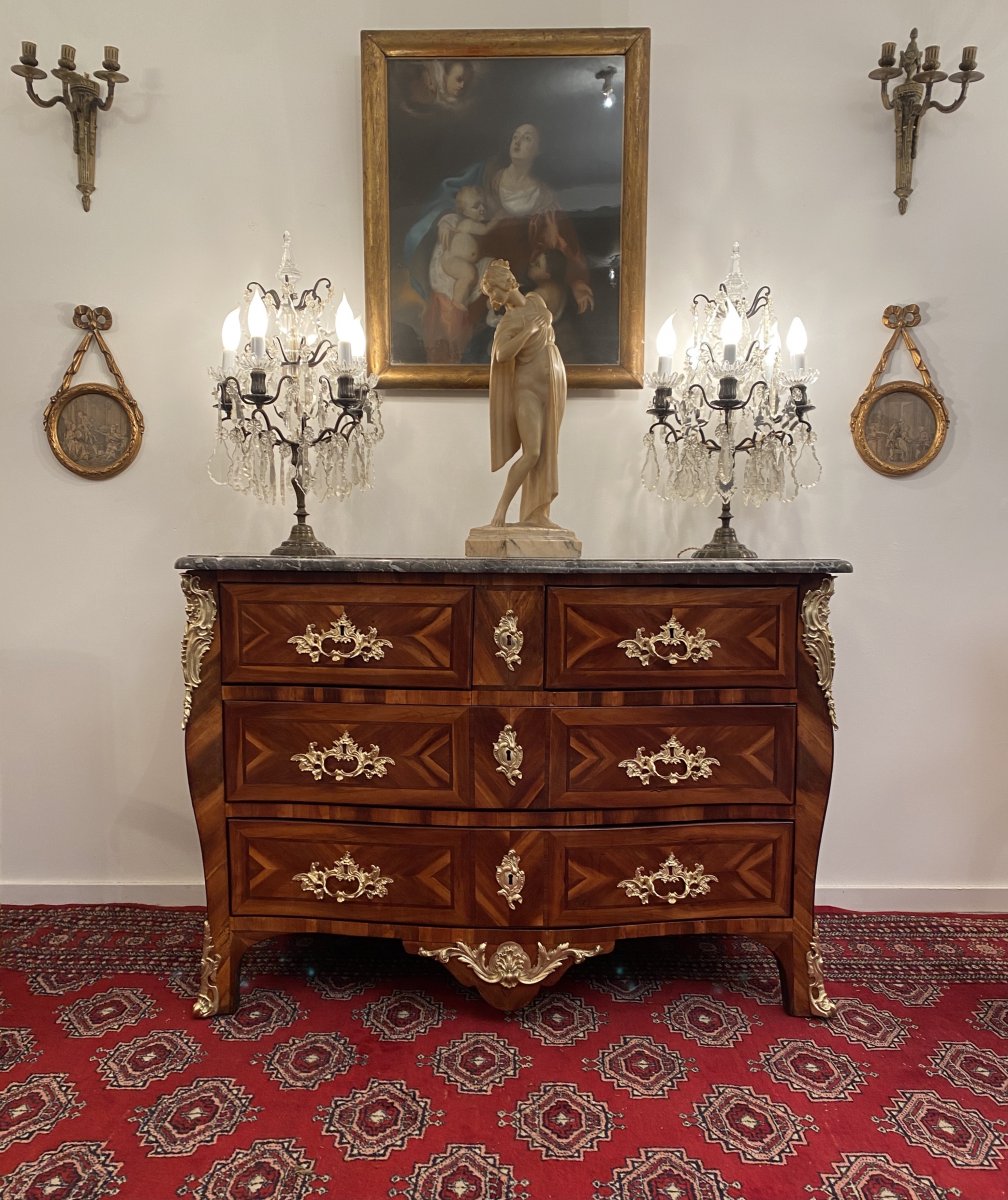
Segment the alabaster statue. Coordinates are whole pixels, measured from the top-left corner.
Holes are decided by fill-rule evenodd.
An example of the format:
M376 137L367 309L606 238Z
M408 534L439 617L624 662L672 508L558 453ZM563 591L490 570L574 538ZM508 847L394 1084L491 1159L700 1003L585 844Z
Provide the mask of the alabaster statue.
M539 293L522 294L506 260L496 259L487 266L479 285L496 311L503 312L494 334L491 356L489 393L491 468L495 472L511 462L498 505L488 525L472 529L466 543L467 556L508 557L580 557L581 544L571 531L563 529L549 519L550 507L558 492L558 452L559 432L566 401L566 374L555 340L550 309ZM520 490L519 521L507 523L507 511Z

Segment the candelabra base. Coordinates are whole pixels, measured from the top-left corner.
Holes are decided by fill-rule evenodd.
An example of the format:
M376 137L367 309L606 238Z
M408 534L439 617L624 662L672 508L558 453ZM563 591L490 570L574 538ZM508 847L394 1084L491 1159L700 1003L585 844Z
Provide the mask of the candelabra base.
M310 526L304 523L298 522L292 528L286 540L270 552L271 556L284 557L309 557L307 558L334 556L334 551L318 540Z
M757 559L757 555L739 542L734 531L731 527L723 527L716 530L710 542L693 553L691 557L695 559Z

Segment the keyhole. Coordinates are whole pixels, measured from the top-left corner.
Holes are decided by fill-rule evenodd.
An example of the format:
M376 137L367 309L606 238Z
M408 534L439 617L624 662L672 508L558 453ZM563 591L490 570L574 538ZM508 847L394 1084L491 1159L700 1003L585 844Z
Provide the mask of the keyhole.
M514 885L514 877L513 873L509 872L507 876L507 884L509 887Z

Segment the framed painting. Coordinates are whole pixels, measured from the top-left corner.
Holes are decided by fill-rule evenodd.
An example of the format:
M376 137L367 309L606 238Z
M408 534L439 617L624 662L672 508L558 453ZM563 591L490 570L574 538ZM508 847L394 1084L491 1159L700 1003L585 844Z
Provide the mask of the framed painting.
M524 291L538 291L550 308L570 387L641 387L643 378L643 350L650 30L637 28L581 30L365 31L361 33L366 314L369 366L385 387L487 388L495 317L478 285L488 262L506 258Z
M931 463L941 450L948 430L949 418L943 398L935 387L921 351L909 331L922 323L919 305L889 305L884 312L882 322L892 333L867 387L860 397L851 415L850 426L856 450L865 463L880 474L897 477L915 473ZM897 379L881 386L879 381L888 364L894 349L901 339L921 377L919 381Z
M932 388L917 381L897 380L872 390L861 398L851 417L852 434L859 456L873 469L888 476L902 476L918 472L935 458L943 446L948 426L948 416L942 397Z
M73 324L84 333L58 390L50 399L43 417L47 438L54 455L65 468L84 478L97 480L113 477L131 464L139 451L144 430L144 419L126 384L104 335L112 326L112 316L108 308L77 305L73 313ZM74 384L73 380L87 351L94 342L117 386L93 382Z

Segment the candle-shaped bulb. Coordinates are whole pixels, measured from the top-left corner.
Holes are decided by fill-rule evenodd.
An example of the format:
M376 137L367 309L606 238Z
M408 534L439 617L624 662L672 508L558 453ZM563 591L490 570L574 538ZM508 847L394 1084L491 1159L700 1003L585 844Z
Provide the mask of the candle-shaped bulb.
M672 372L672 363L677 343L677 338L674 327L675 312L665 320L660 328L656 337L656 347L658 355L658 377L668 378Z
M804 326L800 318L796 316L792 321L787 335L786 344L791 357L792 368L797 371L803 371L805 367L805 351L807 347L807 334Z
M351 352L354 358L364 358L366 351L366 339L361 317L354 317L352 331L350 340L351 344Z
M260 294L255 292L250 302L248 310L248 325L251 342L251 353L254 358L259 359L265 357L265 337L268 325L268 315L266 307Z
M742 321L732 302L728 299L726 312L721 328L721 337L723 345L725 364L731 364L735 362L737 344L742 331Z
M350 365L352 354L353 327L354 317L350 306L344 293L336 311L335 324L335 330L338 343L338 360L341 365Z
M226 375L231 374L234 368L235 355L241 340L240 310L236 308L228 314L223 323L221 332L222 350L222 372Z

